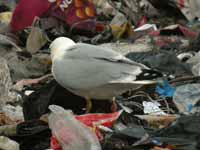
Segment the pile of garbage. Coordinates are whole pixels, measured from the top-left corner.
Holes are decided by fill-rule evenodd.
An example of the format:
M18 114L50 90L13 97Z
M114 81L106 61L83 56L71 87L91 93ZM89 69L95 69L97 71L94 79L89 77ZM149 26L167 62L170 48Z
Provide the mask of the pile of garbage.
M162 1L154 0L40 0L0 0L0 7L0 132L0 149L7 150L81 150L200 150L200 131L199 127L200 121L200 2L191 0L168 0ZM109 48L131 60L144 65L162 74L161 78L154 84L142 86L136 89L131 89L115 97L115 101L92 99L92 109L87 113L87 103L84 97L78 95L66 88L59 83L52 74L52 63L50 45L57 37L67 37L78 43L85 43L103 48ZM85 78L89 81L96 72Z

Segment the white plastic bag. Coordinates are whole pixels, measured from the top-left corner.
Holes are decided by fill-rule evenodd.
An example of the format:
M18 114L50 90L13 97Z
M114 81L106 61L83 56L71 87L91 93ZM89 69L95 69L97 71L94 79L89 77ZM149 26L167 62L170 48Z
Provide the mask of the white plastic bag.
M50 105L49 108L51 111L51 113L48 118L49 120L49 127L51 128L52 132L52 133L56 138L61 146L62 146L62 150L101 150L101 147L99 142L94 132L86 126L80 122L75 118L73 114L70 110L66 110L59 106L54 105Z

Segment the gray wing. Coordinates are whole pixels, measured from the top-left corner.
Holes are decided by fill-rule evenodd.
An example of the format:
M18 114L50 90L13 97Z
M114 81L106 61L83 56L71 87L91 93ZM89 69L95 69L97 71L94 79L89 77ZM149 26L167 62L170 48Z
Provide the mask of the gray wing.
M120 54L114 51L96 46L85 44L78 44L69 50L68 50L62 61L62 68L56 70L53 72L60 72L57 74L64 74L64 78L67 78L67 85L72 88L78 89L87 88L91 88L100 86L111 83L130 83L135 80L137 75L143 71L140 69L148 69L144 65L134 62L126 58ZM58 79L63 81L60 82L64 82L65 79L62 79L63 76ZM56 62L55 65L56 67Z
M132 65L143 68L144 69L150 69L143 64L137 63L128 59L119 53L111 49L97 46L93 45L86 44L82 43L78 43L80 44L77 44L71 48L69 53L68 54L69 57L73 58L77 58L82 57L80 58L85 58L92 59L90 58L96 59L100 59L104 61L109 61L114 63L114 62L119 64L119 63L123 64L127 64Z

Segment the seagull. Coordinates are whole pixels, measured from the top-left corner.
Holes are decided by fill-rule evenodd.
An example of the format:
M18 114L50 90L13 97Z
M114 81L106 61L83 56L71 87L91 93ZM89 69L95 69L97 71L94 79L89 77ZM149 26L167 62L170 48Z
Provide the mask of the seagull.
M159 81L152 80L162 76L162 74L156 71L151 69L144 65L140 63L135 62L125 57L121 54L111 49L94 45L83 43L76 43L72 40L66 37L57 37L50 45L52 65L52 73L56 81L62 86L76 95L86 98L86 112L89 112L92 106L91 99L95 99L99 100L103 99L114 100L115 97L120 95L129 90L134 90L139 88L144 85L153 84L157 83Z

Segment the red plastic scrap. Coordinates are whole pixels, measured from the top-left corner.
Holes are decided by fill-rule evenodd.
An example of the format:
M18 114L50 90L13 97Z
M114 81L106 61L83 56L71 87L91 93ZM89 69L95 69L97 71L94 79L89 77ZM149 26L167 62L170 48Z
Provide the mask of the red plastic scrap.
M157 31L153 31L149 33L149 35L154 36L165 35L166 33L164 32L168 31L169 34L171 31L172 35L174 31L176 31L182 35L187 38L196 38L198 35L199 34L193 31L188 28L181 25L173 25L173 27L169 29L170 26Z
M94 20L96 15L96 11L94 6L91 0L56 0L56 3L52 3L51 16L54 16L66 22L68 25L77 27L78 28L92 30L90 29L95 29L95 22Z
M53 16L61 20L66 22L69 26L71 26L82 29L88 30L95 29L95 23L96 11L94 6L91 0L20 0L20 1L15 9L10 25L13 32L14 31L15 32L20 31L27 27L31 26L33 22L35 17Z
M199 35L195 32L194 32L187 28L183 26L179 25L179 28L181 32L182 32L185 37L194 38L195 38Z
M50 146L52 150L62 150L62 148L57 140L53 135L51 138Z
M179 8L181 9L185 8L185 0L178 0L178 4L177 2Z
M179 33L185 37L188 38L195 38L199 35L197 33L193 31L188 28L181 25L171 25L173 26L169 26L165 28L160 30L160 34L163 35L165 35L166 30L167 31L173 33L175 31Z
M76 115L76 119L88 126L92 127L96 126L101 125L108 127L112 127L112 126L116 120L117 120L121 113L122 112L113 112L115 113L103 114L88 114L77 116Z
M33 22L35 17L37 16L39 17L44 15L48 10L50 6L50 2L49 4L48 0L20 0L20 1L16 7L14 12L12 18L10 25L12 29L14 32L19 31L25 28L26 27L31 26L31 25Z
M159 147L157 146L156 146L152 149L155 150L171 150L173 149Z
M160 31L158 30L156 31L152 31L148 34L151 36L159 36L160 35Z
M98 130L98 125L100 125L108 127L112 127L114 123L119 117L121 113L121 111L118 111L120 112L116 112L107 114L88 114L84 115L76 116L77 121L78 120L92 129L95 133L99 139L100 140L104 139L103 138L103 137L99 129ZM52 150L62 150L62 148L57 140L54 135L52 135L51 140L51 141L50 145ZM64 141L69 138L74 134L69 132L67 133L62 133L63 142Z

